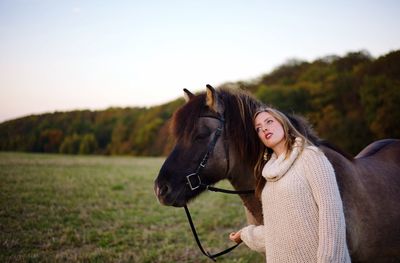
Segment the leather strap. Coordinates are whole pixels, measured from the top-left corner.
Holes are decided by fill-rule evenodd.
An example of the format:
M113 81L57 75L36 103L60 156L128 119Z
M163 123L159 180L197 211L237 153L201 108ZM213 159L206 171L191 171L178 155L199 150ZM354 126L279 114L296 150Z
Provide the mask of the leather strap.
M201 244L201 243L194 225L188 208L186 205L184 207L189 224L190 224L191 230L198 246L201 252L207 257L215 262L216 262L216 258L230 252L238 246L241 244L239 243L229 248L224 250L221 252L215 254L211 254L207 251L205 251Z

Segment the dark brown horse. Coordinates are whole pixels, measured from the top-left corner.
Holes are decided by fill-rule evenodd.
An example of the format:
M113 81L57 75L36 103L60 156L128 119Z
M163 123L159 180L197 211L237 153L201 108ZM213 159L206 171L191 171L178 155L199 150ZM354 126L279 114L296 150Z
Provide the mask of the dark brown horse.
M176 145L164 163L155 182L155 192L160 202L165 205L181 207L204 191L204 186L193 190L188 185L187 176L195 171L207 151L207 147L221 123L219 116L225 117L222 134L217 141L209 157L207 165L202 171L201 179L204 184L211 185L226 178L236 190L254 189L253 169L259 149L260 143L253 127L252 116L261 103L245 92L229 89L215 90L208 85L206 92L196 96L186 90L187 103L173 115L173 131L176 138ZM375 141L353 158L337 150L317 137L302 118L288 115L289 118L298 129L316 145L322 149L334 167L338 184L344 205L347 230L347 239L351 257L353 262L400 262L400 140L390 139ZM260 202L254 195L241 195L249 223L259 224L263 223Z

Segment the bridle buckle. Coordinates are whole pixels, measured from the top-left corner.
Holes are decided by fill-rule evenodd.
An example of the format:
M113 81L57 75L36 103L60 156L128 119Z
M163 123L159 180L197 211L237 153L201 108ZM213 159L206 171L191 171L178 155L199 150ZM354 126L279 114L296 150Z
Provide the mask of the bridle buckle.
M192 173L188 175L187 174L186 178L188 182L189 186L191 190L195 190L199 188L201 185L201 180L199 176L197 176L198 182L198 184L193 186L190 178L198 174L196 173Z

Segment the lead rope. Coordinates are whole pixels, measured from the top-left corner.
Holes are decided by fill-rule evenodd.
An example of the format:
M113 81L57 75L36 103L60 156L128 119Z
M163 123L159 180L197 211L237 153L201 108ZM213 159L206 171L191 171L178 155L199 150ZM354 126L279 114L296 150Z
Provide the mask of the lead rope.
M201 243L194 225L188 208L185 204L184 208L194 237L199 248L202 253L207 257L216 262L216 258L229 252L235 248L241 244L239 243L221 252L215 254L211 254L207 251L205 251L201 244Z
M199 248L203 255L204 255L215 262L216 262L216 258L223 255L228 253L240 245L242 243L239 243L233 246L218 253L212 254L211 254L207 251L205 251L201 244L201 242L198 235L192 219L191 215L187 206L185 205L184 207L186 215L194 237ZM207 185L206 186L207 190L229 194L251 194L255 192L254 190L245 190L239 191L223 189L214 187Z

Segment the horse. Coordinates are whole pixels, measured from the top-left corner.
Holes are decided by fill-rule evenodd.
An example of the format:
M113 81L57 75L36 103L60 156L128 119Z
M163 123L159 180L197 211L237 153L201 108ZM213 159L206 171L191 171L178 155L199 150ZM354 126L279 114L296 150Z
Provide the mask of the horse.
M207 145L223 122L223 127L221 135L215 144L208 158L207 166L202 169L201 180L204 185L212 185L224 179L228 180L235 190L255 189L255 182L253 171L259 150L260 144L258 137L253 127L253 116L256 110L264 104L247 92L231 88L223 88L215 89L208 85L205 92L195 95L184 88L186 103L173 114L172 121L172 133L176 140L176 144L162 166L154 183L154 191L160 203L167 206L182 207L206 190L205 187L192 187L188 175L193 174L207 151ZM304 118L298 115L286 114L295 127L313 143L323 151L334 167L336 178L343 203L346 226L346 234L350 255L353 262L400 262L400 139L386 139L373 142L365 148L354 158L318 137ZM253 194L242 194L240 197L244 205L248 223L258 225L263 223L262 210L260 200ZM222 122L220 116L225 117Z

